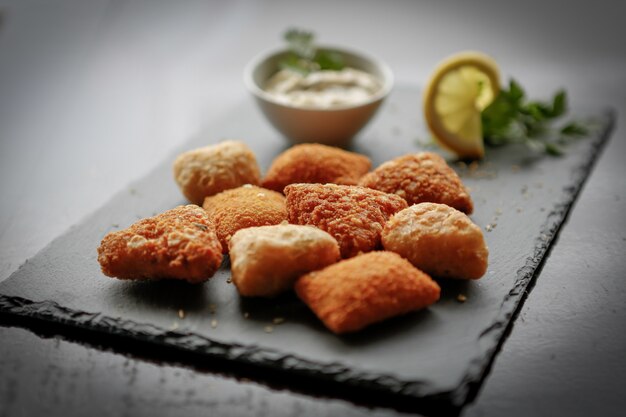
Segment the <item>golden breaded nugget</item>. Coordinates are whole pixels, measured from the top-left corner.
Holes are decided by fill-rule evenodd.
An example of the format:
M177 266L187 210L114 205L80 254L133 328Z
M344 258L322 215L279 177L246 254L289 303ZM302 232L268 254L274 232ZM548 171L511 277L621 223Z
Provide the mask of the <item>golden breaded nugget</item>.
M312 272L300 278L294 287L297 294L323 322L330 330L337 334L356 331L376 322L412 311L424 308L436 302L440 295L440 288L436 282L395 253L382 251L364 254L329 266L319 271Z
M361 177L368 172L371 166L371 161L366 156L329 146L318 144L301 144L292 147L275 158L263 181L263 186L283 193L284 186L294 183L331 183L347 185L356 185Z
M228 243L230 239L238 230L250 227L278 224L287 220L287 215L284 196L274 191L251 185L244 186L225 191L205 199L203 206L208 213L216 228L218 237L222 245L223 253L228 253Z
M360 180L359 185L398 195L404 198L409 205L425 202L430 202L446 204L468 214L473 212L473 204L470 196L456 172L448 166L445 160L437 154L429 152L422 152L414 154L405 155L384 163Z
M319 269L336 262L340 259L339 247L337 241L327 233L315 227L286 224L256 227L239 230L235 233L229 243L232 276L232 280L241 295L250 296L272 297L292 288L296 279L306 273Z
M216 235L214 226L206 212L200 207L194 205L178 206L156 216L140 220L126 229L106 234L98 250L98 260L105 275L122 279L154 279L167 278L185 280L192 283L203 282L210 278L219 267L222 261L222 249Z
M288 217L291 223L316 226L332 235L339 242L342 258L355 256L361 252L368 252L380 246L380 234L385 223L392 214L407 207L406 201L396 195L388 194L378 191L362 187L330 184L292 184L285 188Z
M485 274L488 264L488 250L481 229L471 221L467 215L453 208L443 204L429 203L421 203L410 207L395 214L385 226L382 235L382 242L386 250L394 251L410 261L413 265L435 277L444 277L466 279L478 279Z
M260 185L260 171L255 156L248 146L241 142L235 141L226 141L215 145L203 147L183 153L176 158L173 167L175 179L185 197L195 204L201 205L205 197L214 195L225 190L235 188L245 184Z

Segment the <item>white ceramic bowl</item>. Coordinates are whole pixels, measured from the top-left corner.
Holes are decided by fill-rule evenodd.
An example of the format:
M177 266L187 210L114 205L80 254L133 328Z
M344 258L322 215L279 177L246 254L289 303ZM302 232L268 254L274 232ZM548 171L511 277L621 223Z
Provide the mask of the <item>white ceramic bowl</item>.
M393 75L391 70L384 62L357 52L339 48L325 47L319 49L340 53L343 57L346 65L369 73L378 78L382 85L380 91L366 101L358 104L324 109L309 107L299 107L278 102L275 98L263 90L264 83L278 70L278 62L289 52L285 49L262 54L251 61L244 70L244 81L247 88L253 95L263 113L273 126L289 140L294 143L313 142L337 146L346 146L351 140L370 120L393 87Z

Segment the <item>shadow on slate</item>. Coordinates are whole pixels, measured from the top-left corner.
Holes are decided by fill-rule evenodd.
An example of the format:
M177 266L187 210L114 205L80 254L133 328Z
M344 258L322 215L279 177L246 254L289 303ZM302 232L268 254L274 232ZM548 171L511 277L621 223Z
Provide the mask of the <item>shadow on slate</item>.
M564 157L537 157L523 147L492 148L478 167L452 163L470 189L476 207L472 218L484 231L490 251L489 271L481 280L472 282L442 281L442 298L428 309L371 326L356 334L338 337L326 330L309 310L291 293L272 300L240 299L229 279L228 259L210 281L196 286L178 282L127 282L104 277L98 268L96 248L105 234L184 202L170 174L174 155L142 179L114 196L110 202L46 247L0 285L0 312L28 323L58 324L65 333L98 338L141 353L135 344L150 344L161 357L194 366L207 362L246 373L258 368L266 371L251 373L263 380L279 379L278 386L317 391L322 395L346 397L355 401L418 411L456 414L475 395L546 253L557 234L614 125L614 114L610 111L587 111L576 114L594 121L588 136L571 142ZM375 166L398 155L427 149L416 140L426 131L419 119L420 90L398 87L370 127L355 142L352 150L368 155ZM231 138L244 140L255 152L263 171L285 146L248 101L176 152Z

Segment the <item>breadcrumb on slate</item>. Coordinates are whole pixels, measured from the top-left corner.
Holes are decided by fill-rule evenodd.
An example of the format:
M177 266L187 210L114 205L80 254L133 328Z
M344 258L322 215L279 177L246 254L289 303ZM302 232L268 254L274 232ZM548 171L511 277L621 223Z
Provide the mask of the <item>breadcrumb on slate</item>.
M235 188L245 184L260 185L260 171L255 156L248 146L242 142L236 141L225 141L215 145L199 148L180 154L176 159L173 166L175 180L185 197L195 204L201 205L205 197L214 195L225 190Z
M217 238L214 226L206 212L200 207L191 205L177 207L153 217L140 220L126 229L106 234L98 250L98 260L105 275L122 279L160 279L164 278L185 280L193 283L207 281L220 266L222 259L222 248Z
M215 226L224 253L228 253L228 243L231 238L238 230L250 227L278 224L287 220L287 213L285 203L285 197L281 194L271 190L251 185L244 186L225 191L205 199L203 206L208 213Z
M297 294L323 322L327 328L337 334L357 331L371 324L396 316L424 308L436 302L440 295L440 286L426 274L395 253L382 251L364 254L329 266L321 270L304 275L295 283L295 290Z
M263 181L263 186L267 188L282 192L287 185L294 183L333 183L345 185L356 185L361 177L368 172L371 166L371 160L363 155L334 147L318 144L301 144L292 147L276 157L270 167Z
M373 171L367 174L360 180L359 185L398 195L404 198L409 205L425 202L430 202L446 204L468 214L473 212L473 203L469 194L458 175L446 162L442 157L435 153L429 152L422 152L414 154L405 155L384 163Z
M407 207L406 201L398 196L362 187L330 184L292 184L285 188L288 217L290 223L315 226L327 232L337 240L340 246L341 255L345 258L355 256L361 252L367 252L380 247L380 234L386 221L395 213Z
M421 203L410 207L395 214L385 226L382 235L382 242L385 249L398 253L418 268L435 277L441 277L465 279L478 279L485 274L488 264L488 250L481 229L471 221L469 217L460 211L443 204L429 203Z
M269 226L253 227L240 230L234 234L229 243L232 276L232 280L241 295L250 296L272 297L291 289L296 279L306 273L319 269L336 262L340 259L339 247L337 241L329 234L315 227L289 224L280 224Z

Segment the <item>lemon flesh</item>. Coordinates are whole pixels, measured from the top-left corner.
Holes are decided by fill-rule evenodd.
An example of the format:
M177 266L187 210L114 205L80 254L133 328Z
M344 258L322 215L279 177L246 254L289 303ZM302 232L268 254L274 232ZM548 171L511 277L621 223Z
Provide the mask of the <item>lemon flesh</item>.
M438 65L428 83L424 95L424 106L425 118L432 133L437 142L461 158L477 159L484 157L484 148L482 132L481 111L491 103L499 92L500 79L497 65L493 59L486 55L479 52L462 52L449 57Z

